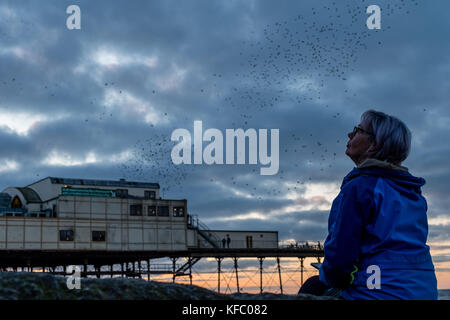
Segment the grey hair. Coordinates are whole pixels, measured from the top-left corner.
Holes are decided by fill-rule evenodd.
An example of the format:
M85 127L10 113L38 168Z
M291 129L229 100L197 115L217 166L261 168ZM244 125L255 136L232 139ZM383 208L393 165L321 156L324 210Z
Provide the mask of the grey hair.
M361 123L365 122L368 126L370 132L373 134L376 146L377 146L376 150L369 154L369 157L388 162L398 165L407 158L410 152L411 144L411 133L407 126L400 120L395 117L373 110L368 110L361 115Z

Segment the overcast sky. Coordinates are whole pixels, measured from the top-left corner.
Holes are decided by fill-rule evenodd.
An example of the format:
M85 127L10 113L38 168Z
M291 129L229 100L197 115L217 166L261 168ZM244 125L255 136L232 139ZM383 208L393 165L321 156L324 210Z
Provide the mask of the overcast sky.
M349 131L359 123L360 114L371 108L397 116L409 126L413 134L412 154L404 163L414 175L423 177L427 182L423 189L429 205L429 238L436 261L449 262L450 226L450 146L450 69L448 1L391 0L387 1L252 1L248 0L130 1L2 1L0 8L0 190L9 186L24 186L47 176L160 182L164 198L187 198L189 212L214 229L278 230L280 240L290 239L316 241L325 239L329 209L343 178L355 166L344 153ZM216 128L224 134L226 129L279 129L279 170L276 175L260 176L260 165L174 165L169 157L175 142L169 141L172 131L182 127L193 133L194 119L203 121L203 129ZM381 30L368 30L366 7L372 4L381 6ZM66 8L74 3L81 8L81 30L68 30Z

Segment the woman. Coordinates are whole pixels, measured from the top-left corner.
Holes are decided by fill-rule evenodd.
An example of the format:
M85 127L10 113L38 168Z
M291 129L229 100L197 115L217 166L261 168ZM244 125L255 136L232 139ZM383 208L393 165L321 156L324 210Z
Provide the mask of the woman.
M425 183L424 179L412 176L402 164L409 154L411 142L411 133L404 123L396 118L370 109L362 115L360 124L350 133L346 153L357 166L344 178L339 194L333 202L328 221L328 234L324 246L325 257L318 276L309 279L298 292L317 294L333 294L345 299L437 299L437 284L434 268L426 241L428 232L426 199L421 195L421 188Z

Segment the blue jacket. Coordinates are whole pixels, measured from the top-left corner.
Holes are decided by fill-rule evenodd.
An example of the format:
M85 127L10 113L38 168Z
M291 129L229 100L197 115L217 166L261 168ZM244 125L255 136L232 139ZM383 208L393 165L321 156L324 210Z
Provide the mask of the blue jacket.
M345 299L437 299L437 283L429 249L426 243L428 231L426 199L421 195L421 188L425 183L424 179L415 177L406 171L395 170L378 167L367 167L363 168L355 168L344 178L339 194L333 202L328 221L328 235L324 244L324 260L319 272L319 279L325 284L334 288L342 288L341 297ZM376 272L379 276L379 288L366 285L376 283ZM379 273L367 267L377 265Z

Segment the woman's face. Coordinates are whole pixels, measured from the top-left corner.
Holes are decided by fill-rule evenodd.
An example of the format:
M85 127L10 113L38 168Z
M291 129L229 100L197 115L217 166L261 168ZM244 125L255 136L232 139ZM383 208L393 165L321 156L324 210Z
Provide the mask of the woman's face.
M348 132L349 141L347 144L346 155L352 159L356 165L360 164L369 157L368 152L374 150L374 145L373 136L369 132L368 125L364 123L360 123L357 127L357 129L349 133Z

